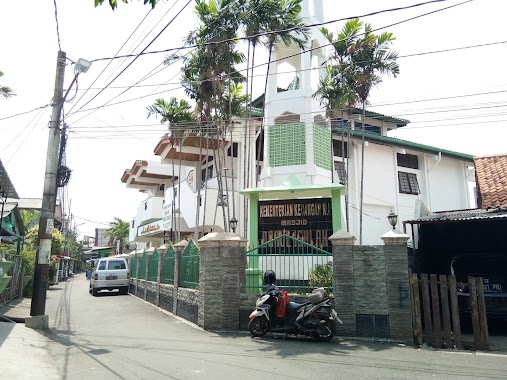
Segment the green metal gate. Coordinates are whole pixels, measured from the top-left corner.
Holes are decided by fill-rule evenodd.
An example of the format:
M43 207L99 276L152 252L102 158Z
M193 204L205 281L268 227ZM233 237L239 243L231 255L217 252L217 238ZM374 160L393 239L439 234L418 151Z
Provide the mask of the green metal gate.
M284 234L244 253L248 266L244 288L247 293L258 293L262 291L262 274L267 270L275 271L277 278L276 284L286 290L296 293L305 294L310 292L317 287L324 287L328 292L332 292L333 281L332 257L331 253L288 235Z

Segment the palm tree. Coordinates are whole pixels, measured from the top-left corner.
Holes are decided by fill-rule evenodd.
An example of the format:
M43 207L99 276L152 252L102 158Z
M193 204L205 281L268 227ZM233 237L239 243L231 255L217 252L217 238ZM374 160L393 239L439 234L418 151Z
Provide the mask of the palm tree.
M147 107L148 113L148 119L152 114L156 117L160 116L162 124L169 123L169 137L172 148L181 144L185 134L186 129L191 128L187 124L194 124L196 120L190 105L186 100L182 99L178 101L174 96L168 102L163 99L156 99L153 105ZM181 231L180 224L176 226L175 209L175 205L176 197L174 175L175 177L174 158L172 158L172 185L173 189L172 216L172 228L176 228L177 238L179 242ZM181 201L181 194L180 190L181 178L181 155L180 153L178 177L178 209L180 209Z
M249 0L246 4L243 14L241 15L244 32L248 42L246 76L246 93L245 108L247 109L243 147L243 155L247 163L245 174L243 180L243 188L249 187L250 163L250 137L251 104L249 105L249 98L253 93L253 82L255 62L255 51L257 46L262 40L261 34L265 31L265 27L270 19L275 16L269 12L273 7L273 0ZM252 61L251 78L249 77L250 69L250 60ZM245 206L245 216L247 212L247 203L245 199L244 208Z
M105 235L113 239L114 243L119 242L119 253L122 254L124 245L128 240L129 232L129 223L117 217L115 217L113 222L110 223L110 228L105 231Z
M320 85L316 95L322 99L328 108L332 108L336 106L340 108L351 103L360 103L362 108L362 131L361 158L359 217L359 244L362 244L362 229L364 177L365 109L372 88L379 85L382 81L382 75L391 75L395 78L399 73L399 67L397 63L397 53L391 49L395 38L392 33L386 32L379 35L374 35L370 24L365 24L356 18L348 21L335 40L333 34L324 28L320 29L324 35L333 46L334 51L330 58L330 62L326 76ZM334 82L335 88L331 88Z
M245 10L245 14L243 22L246 35L251 37L248 38L250 52L250 45L253 51L252 58L252 79L250 82L250 94L253 94L253 72L255 52L256 47L260 42L267 47L269 54L265 84L264 89L264 94L266 94L272 53L274 46L278 43L282 42L287 46L296 43L302 50L308 38L308 32L303 23L300 15L301 11L301 0L250 0ZM244 187L249 187L250 169L250 140L250 133L249 124L251 117L251 102L248 110L245 136L244 141L244 155L247 161L246 173L244 179ZM248 204L245 200L244 207L244 235L247 233ZM256 158L256 169L259 164L260 158L260 149ZM299 28L292 31L284 31L293 27ZM261 37L262 33L271 33ZM260 133L264 133L262 125ZM256 185L258 179L256 174Z
M239 16L244 0L239 1L240 8L237 0L209 0L208 2L198 1L196 7L196 11L200 24L196 31L191 32L187 38L187 43L199 45L189 57L183 57L184 61L182 83L188 96L196 102L196 111L201 122L205 128L204 137L213 139L212 148L214 148L217 142L223 144L228 126L230 97L228 96L231 78L234 85L241 83L245 79L234 66L244 61L244 55L236 50L237 40L237 33L240 26ZM222 194L222 177L219 153L214 149L214 162L216 162L219 190ZM204 213L206 209L207 178L205 178L205 190ZM223 207L224 229L227 230L225 212ZM213 42L213 44L203 44Z
M313 96L320 99L321 105L325 106L327 116L332 120L343 110L348 110L356 105L358 101L358 96L353 88L350 62L351 58L350 53L361 32L361 24L359 19L353 19L346 23L336 36L325 27L319 30L332 46L334 50L329 58L324 75L320 78L318 89ZM350 229L349 218L349 196L347 192L345 196L345 209L346 227L348 233ZM344 185L348 187L349 166L349 162L348 158L345 173ZM344 150L345 141L342 133L342 163L345 159ZM350 134L347 143L350 147Z
M7 99L11 97L16 95L10 87L0 85L0 97ZM1 70L0 72L0 76L1 78L4 74Z
M364 35L356 43L352 52L351 67L351 73L353 73L354 92L356 93L361 103L362 109L362 133L361 156L360 190L359 215L359 244L362 244L363 215L364 181L364 165L365 127L364 123L365 117L365 108L372 88L379 85L382 81L382 75L391 75L395 78L399 73L399 67L397 63L398 55L391 47L395 39L392 33L386 32L379 35L373 34L370 24L366 23L364 26Z

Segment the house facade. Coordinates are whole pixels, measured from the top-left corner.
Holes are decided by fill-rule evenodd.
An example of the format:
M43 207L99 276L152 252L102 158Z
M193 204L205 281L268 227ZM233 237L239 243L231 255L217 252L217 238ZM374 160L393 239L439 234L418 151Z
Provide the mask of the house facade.
M386 216L392 211L398 215L399 227L404 220L411 220L420 213L421 206L433 211L475 207L473 193L475 182L474 164L472 156L389 137L389 132L408 125L408 121L367 111L363 121L361 110L351 109L334 115L332 120L326 116L326 112L314 96L327 55L324 38L317 29L311 28L308 44L311 48L302 53L299 47L279 45L274 48L266 94L252 102L255 113L250 122L240 121L217 140L198 133L190 133L179 142L163 137L154 149L156 159L135 161L132 167L123 173L122 180L128 188L145 192L147 197L138 207L136 215L131 222L130 239L143 248L160 245L166 240L176 241L180 238L198 238L212 231L234 231L252 242L258 239L251 235L250 223L259 223L251 218L250 199L240 194L256 188L274 188L287 182L289 177L306 186L325 186L342 183L347 193L341 196L341 226L359 239L362 138L364 132L364 178L362 220L362 245L381 244L380 238L390 226ZM323 22L322 2L318 0L304 0L302 8L303 19L307 24ZM259 112L263 107L264 115Z

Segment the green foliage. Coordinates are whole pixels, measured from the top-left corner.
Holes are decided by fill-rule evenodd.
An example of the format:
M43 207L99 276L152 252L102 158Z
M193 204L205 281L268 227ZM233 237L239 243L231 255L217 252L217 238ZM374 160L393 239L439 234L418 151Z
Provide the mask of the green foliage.
M32 296L33 280L35 263L36 253L35 249L29 249L25 247L20 254L22 258L25 268L25 276L29 276L30 279L25 288L23 294L28 297Z
M156 117L161 116L161 123L168 123L171 134L171 139L177 141L182 138L184 131L184 125L180 125L187 123L191 125L195 123L196 119L194 114L190 111L191 107L189 103L186 100L182 99L178 101L176 97L171 97L169 101L160 98L155 100L155 101L151 106L147 107L148 113L148 118L152 115Z
M0 97L2 97L6 99L16 95L11 88L10 88L6 86L2 86L0 83ZM0 72L0 76L1 78L4 74L1 70Z
M128 241L129 231L130 226L128 222L122 220L121 218L115 217L113 222L110 223L110 228L105 231L105 235L112 238L115 242L118 241L120 242L120 255L123 251L124 243Z
M27 230L31 228L36 224L37 224L40 216L40 212L39 211L31 210L21 210L22 219L24 225Z
M51 285L53 280L56 276L57 268L56 263L51 263L53 264L49 266L49 271L48 276L49 282Z
M310 269L309 274L309 283L311 286L329 288L333 286L332 282L333 278L333 272L332 263L331 261L325 264L318 264L313 267L315 268Z
M83 243L82 242L77 240L78 236L77 230L73 229L75 230L68 231L65 233L64 242L64 250L66 249L68 253L68 257L69 256L73 258L80 258L81 256L81 251Z
M17 248L15 244L12 244L0 243L0 253L10 254L12 255L16 255L17 252Z
M31 227L28 231L25 236L25 248L29 250L36 250L37 246L38 230L39 226L38 225ZM51 255L55 255L59 256L62 252L63 244L63 236L59 230L55 229L53 231L52 238Z
M314 94L329 111L338 110L360 104L364 107L367 102L371 89L381 83L383 75L396 77L399 73L399 67L397 63L398 54L391 48L395 38L392 33L386 32L379 35L375 35L370 24L364 23L357 18L348 21L336 36L326 28L321 28L321 32L333 47L334 51L329 58L325 75L321 78L317 92Z
M158 0L143 0L143 2L146 6L146 4L150 4L153 10ZM118 5L118 0L108 0L110 6L113 11ZM97 7L103 4L105 0L94 0L94 4L96 8ZM128 2L128 0L120 0L124 3L127 4Z

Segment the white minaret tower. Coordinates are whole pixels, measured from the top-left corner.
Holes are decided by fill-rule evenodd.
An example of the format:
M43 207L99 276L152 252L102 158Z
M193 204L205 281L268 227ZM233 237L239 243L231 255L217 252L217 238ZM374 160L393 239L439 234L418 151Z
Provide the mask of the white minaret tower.
M265 99L265 130L264 165L261 175L261 186L277 186L284 182L289 174L294 174L302 184L327 184L331 182L332 149L330 131L325 122L325 112L313 95L316 91L324 62L326 58L325 39L317 28L311 28L306 47L302 50L296 45L287 46L282 42L275 46L271 59L269 82ZM323 22L323 9L322 0L302 0L302 14L305 25Z

